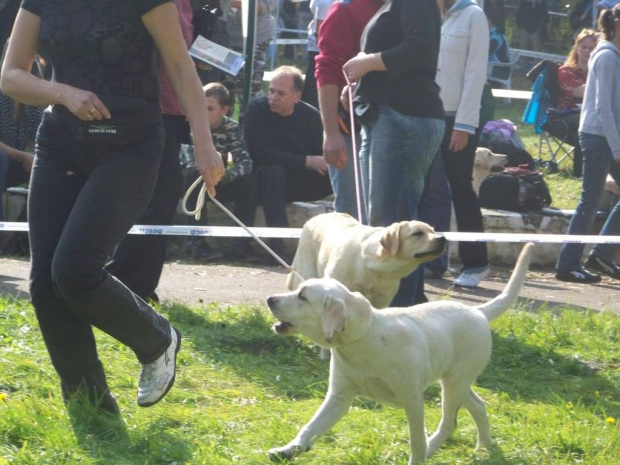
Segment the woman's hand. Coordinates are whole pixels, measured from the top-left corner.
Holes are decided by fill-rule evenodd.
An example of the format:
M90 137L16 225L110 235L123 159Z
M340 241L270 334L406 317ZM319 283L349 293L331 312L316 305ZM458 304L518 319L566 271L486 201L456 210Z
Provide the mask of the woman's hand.
M215 187L219 182L225 173L225 167L220 153L216 151L215 147L211 143L205 147L200 149L196 146L194 155L195 161L195 166L197 170L202 176L207 188L207 190L212 197L216 195Z
M458 152L462 150L466 147L469 137L469 133L464 131L454 129L452 132L450 143L448 149L453 152Z
M359 52L356 56L351 59L344 64L343 69L349 81L353 82L356 81L367 74L370 70L370 59L371 55L369 55L363 52Z
M359 52L356 56L345 63L343 69L349 81L356 81L372 71L386 71L387 69L383 61L380 53L367 54L363 52Z
M78 118L84 121L89 121L106 119L110 119L111 115L108 109L94 93L67 85L63 85L61 97L61 103Z

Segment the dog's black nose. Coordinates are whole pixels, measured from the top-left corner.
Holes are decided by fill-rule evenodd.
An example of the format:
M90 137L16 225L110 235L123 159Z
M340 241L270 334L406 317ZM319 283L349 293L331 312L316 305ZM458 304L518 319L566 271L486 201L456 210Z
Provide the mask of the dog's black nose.
M276 300L274 296L269 296L267 299L267 303L270 308Z

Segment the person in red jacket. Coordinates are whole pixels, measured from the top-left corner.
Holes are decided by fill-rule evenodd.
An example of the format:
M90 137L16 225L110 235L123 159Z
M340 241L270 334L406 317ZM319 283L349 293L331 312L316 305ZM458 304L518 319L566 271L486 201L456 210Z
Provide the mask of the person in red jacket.
M340 94L346 83L341 66L360 52L360 40L365 26L384 3L380 0L338 0L332 5L328 14L319 29L318 38L319 55L316 57L315 76L317 83L319 99L319 108L324 128L323 154L329 166L329 172L335 197L334 208L337 212L347 213L359 219L357 208L351 135L342 133L339 121L340 110L339 105ZM356 144L359 150L359 132L356 132L358 143Z

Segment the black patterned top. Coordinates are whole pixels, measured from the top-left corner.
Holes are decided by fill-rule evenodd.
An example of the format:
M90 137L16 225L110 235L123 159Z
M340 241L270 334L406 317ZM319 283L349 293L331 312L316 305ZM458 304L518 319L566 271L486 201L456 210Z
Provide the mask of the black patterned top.
M159 104L159 87L155 45L141 18L145 13L170 0L23 0L21 7L41 18L40 52L53 67L52 80L96 93L105 102L104 95L126 96L146 99L152 103Z
M216 150L221 153L225 166L227 166L226 172L220 183L226 184L241 176L250 174L252 170L252 161L246 149L245 142L242 137L241 130L239 123L225 115L220 125L216 128L211 128L211 133ZM232 164L228 165L228 156L229 152L232 156Z
M37 106L24 105L20 105L18 113L18 120L15 119L15 103L11 98L0 92L0 141L9 146L17 150L25 151L34 141L41 120L42 108Z

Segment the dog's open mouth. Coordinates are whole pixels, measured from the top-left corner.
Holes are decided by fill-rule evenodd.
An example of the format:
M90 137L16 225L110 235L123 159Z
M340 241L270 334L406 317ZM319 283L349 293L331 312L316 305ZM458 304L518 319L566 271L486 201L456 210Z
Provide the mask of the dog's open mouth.
M287 334L292 327L293 325L287 322L284 322L280 321L276 323L275 323L272 327L276 333L281 334Z

